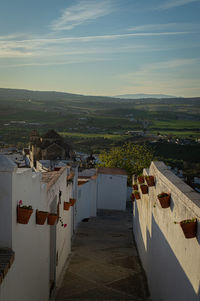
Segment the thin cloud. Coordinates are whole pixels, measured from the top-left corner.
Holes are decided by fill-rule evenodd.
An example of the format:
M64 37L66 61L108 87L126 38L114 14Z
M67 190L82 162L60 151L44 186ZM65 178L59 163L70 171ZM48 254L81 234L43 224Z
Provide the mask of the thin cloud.
M55 47L60 47L61 51L62 49L78 43L80 48L80 43L87 43L112 41L122 39L128 39L136 37L160 37L164 36L185 35L192 33L190 32L143 32L141 33L130 33L118 34L106 35L88 36L76 37L54 38L37 38L33 39L13 40L9 40L5 38L4 40L0 40L0 57L18 57L37 56L42 54L40 53L46 53L45 50L48 50L49 54L55 52ZM60 52L56 48L57 53Z
M140 32L147 31L163 31L170 30L177 31L192 30L196 30L200 28L199 24L189 23L162 23L160 24L147 24L143 25L135 26L128 28L128 31L135 31Z
M199 0L169 0L171 1L167 1L158 7L158 9L163 10L169 9L185 5L195 2L199 2Z
M77 26L89 21L94 20L103 16L107 15L111 13L113 9L112 6L112 1L110 0L99 1L95 0L89 0L85 1L79 1L77 4L67 8L63 11L61 16L56 20L52 23L51 27L53 31L57 31L70 30Z

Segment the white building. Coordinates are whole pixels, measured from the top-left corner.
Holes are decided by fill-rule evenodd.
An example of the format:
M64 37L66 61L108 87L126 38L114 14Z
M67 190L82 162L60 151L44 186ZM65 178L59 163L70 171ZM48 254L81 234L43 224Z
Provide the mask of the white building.
M0 155L0 254L5 251L9 252L13 251L16 256L12 265L6 263L4 258L0 257L1 262L0 265L2 267L0 277L0 301L36 301L44 301L49 299L49 295L61 278L64 265L71 251L71 238L74 228L73 222L74 207L70 205L69 210L64 210L64 202L68 202L73 196L75 189L73 189L73 178L68 184L67 179L67 168L63 167L58 171L42 174L38 172L34 172L30 169L18 169L14 163L4 156ZM43 211L50 213L57 213L61 219L54 225L49 225L46 220L43 226L36 224L36 210ZM23 205L32 206L33 212L27 224L22 224L17 221L17 209L20 202ZM68 225L63 228L62 223Z
M113 168L99 167L97 171L98 172L97 187L97 209L101 209L120 210L125 211L126 207L127 193L127 174L125 170L117 168Z
M0 301L47 301L61 281L65 267L71 251L71 239L74 232L80 222L84 219L96 216L97 209L106 209L125 210L126 204L127 180L127 176L124 171L118 169L102 168L85 171L87 175L82 174L78 180L78 168L67 166L59 168L55 171L43 172L33 172L31 168L19 168L6 156L0 155ZM21 223L18 216L19 211L30 212L30 218L26 224ZM36 218L40 211L45 212L48 216L43 224L38 224ZM50 217L57 219L54 225L50 225ZM30 206L33 208L29 210L22 206Z

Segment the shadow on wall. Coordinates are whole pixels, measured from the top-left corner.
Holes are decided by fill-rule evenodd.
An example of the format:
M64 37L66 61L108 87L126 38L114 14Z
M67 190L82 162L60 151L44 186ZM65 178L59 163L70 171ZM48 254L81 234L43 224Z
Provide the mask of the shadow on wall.
M169 301L179 300L184 301L200 301L200 286L197 292L195 291L189 279L180 264L175 255L168 242L161 231L155 220L152 215L152 237L150 237L150 234L146 226L146 249L142 236L139 220L139 216L138 212L137 205L135 205L135 215L133 227L135 227L134 234L141 260L147 275L149 289L150 289L152 300L154 301L158 300Z

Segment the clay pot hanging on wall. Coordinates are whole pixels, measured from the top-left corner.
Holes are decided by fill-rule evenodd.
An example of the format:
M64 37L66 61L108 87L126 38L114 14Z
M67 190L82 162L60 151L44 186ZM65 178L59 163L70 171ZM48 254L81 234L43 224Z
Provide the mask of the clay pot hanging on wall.
M143 184L144 182L144 176L138 176L138 182L139 184Z
M163 192L157 196L162 208L168 208L170 205L170 201L171 195L169 193L165 193Z
M45 222L48 215L48 212L40 211L36 210L36 224L43 225L44 225Z
M51 213L49 213L48 218L48 224L50 225L54 225L57 221L57 214Z
M150 187L155 186L154 176L146 176L145 179L147 183L148 186Z
M74 205L76 201L76 199L70 198L70 205L73 206L74 206Z
M132 188L133 186L133 190L138 190L138 185L137 184L133 184Z
M194 219L190 219L181 221L180 224L181 227L184 233L186 239L187 238L192 238L196 237L197 229L197 220L195 217Z
M144 194L148 194L148 186L144 184L140 185L140 187L143 195Z
M63 205L64 209L64 210L68 211L71 205L71 203L69 202L64 202L64 207Z
M26 206L20 207L18 204L17 209L17 223L26 224L28 224L30 218L33 212L33 210L31 206Z

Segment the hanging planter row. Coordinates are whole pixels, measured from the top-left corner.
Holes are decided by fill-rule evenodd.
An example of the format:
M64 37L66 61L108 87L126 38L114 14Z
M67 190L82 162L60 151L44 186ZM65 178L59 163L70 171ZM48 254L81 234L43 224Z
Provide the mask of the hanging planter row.
M152 187L156 185L155 184L154 176L150 175L151 176L138 176L138 177L137 179L139 184L145 184L145 180L148 187Z
M193 219L189 219L179 222L180 225L186 238L192 238L196 237L197 231L197 220L198 219L194 218ZM155 186L154 176L138 176L138 183L140 184L140 188L142 192L142 194L148 194L148 187ZM162 208L169 208L170 206L171 195L172 194L163 192L159 194L158 193L157 197L159 201ZM140 199L140 194L138 190L138 184L133 184L133 187L134 191L131 196L131 197L133 201L136 199ZM144 184L146 179L146 181L147 185Z
M43 225L45 225L44 224L47 218L47 223L50 225L55 225L56 222L60 219L62 219L55 213L48 213L50 212L36 210L36 224ZM19 205L17 205L17 223L24 224L28 224L30 218L33 212L32 206L22 206L22 200L21 202L20 200ZM69 210L71 206L75 205L76 199L70 199L70 202L64 202L63 207L64 210ZM61 224L63 225L67 225L62 222Z

